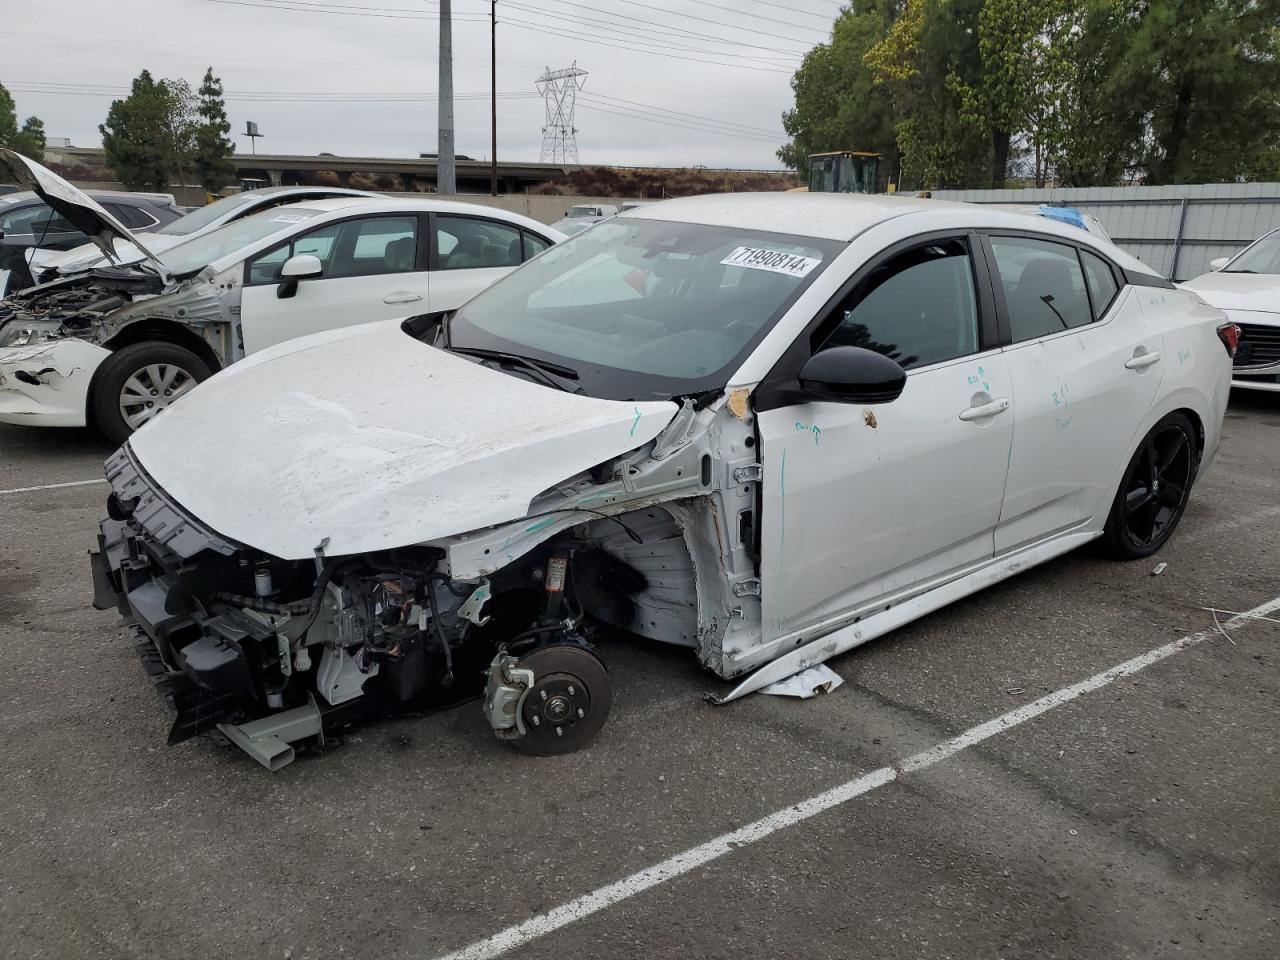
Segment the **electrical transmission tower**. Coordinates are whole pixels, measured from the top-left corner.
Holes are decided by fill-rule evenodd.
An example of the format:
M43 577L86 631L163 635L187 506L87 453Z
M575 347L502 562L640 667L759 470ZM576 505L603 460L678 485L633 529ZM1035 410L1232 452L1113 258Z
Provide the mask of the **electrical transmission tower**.
M577 91L581 89L588 72L577 68L575 60L571 67L553 71L548 67L535 82L539 92L544 98L546 111L540 161L575 165L579 162L574 117Z

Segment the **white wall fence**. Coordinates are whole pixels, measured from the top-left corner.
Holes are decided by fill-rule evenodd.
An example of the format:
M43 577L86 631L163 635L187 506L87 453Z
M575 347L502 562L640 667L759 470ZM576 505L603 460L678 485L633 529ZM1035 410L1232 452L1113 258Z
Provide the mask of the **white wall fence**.
M1280 183L1250 183L1143 187L933 191L935 198L981 203L1048 204L1073 207L1098 218L1118 245L1172 280L1184 280L1208 272L1211 259L1236 253L1265 232L1280 225Z

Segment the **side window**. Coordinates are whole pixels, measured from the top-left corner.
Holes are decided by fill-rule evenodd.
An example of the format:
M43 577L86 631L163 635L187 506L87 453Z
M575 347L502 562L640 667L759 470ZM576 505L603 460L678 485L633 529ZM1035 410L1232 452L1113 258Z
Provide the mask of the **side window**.
M340 224L333 224L309 232L264 253L249 263L247 283L252 284L271 284L279 281L280 271L286 261L295 255L306 254L317 256L325 267L325 276L329 275L328 264L338 236Z
M0 228L7 236L34 235L74 232L75 228L59 214L43 204L36 204L12 211L0 219Z
M339 278L410 272L415 271L418 224L417 216L397 216L369 218L346 222L340 225L337 247L326 265L325 276Z
M551 245L548 241L537 235L527 232L523 232L523 260L528 260L539 253L546 249Z
M996 267L1004 292L1013 343L1021 342L1089 324L1093 319L1080 260L1074 247L1053 242L1014 237L991 237Z
M1084 265L1093 312L1094 319L1100 319L1106 312L1119 290L1112 268L1101 258L1087 251L1081 250L1080 254Z
M125 204L107 203L104 207L117 218L122 224L130 229L145 229L153 226L158 223L158 220L137 207Z
M436 215L436 233L437 270L503 267L520 265L523 259L521 233L518 228L492 221L460 216Z
M248 280L250 284L278 283L281 266L292 256L307 254L318 257L323 267L322 279L354 277L409 272L416 268L418 218L413 216L367 218L332 224L310 231L255 258L249 265Z
M977 352L979 322L975 287L967 242L960 239L950 239L922 245L899 254L880 266L842 303L843 318L821 347L858 346L884 354L908 370Z

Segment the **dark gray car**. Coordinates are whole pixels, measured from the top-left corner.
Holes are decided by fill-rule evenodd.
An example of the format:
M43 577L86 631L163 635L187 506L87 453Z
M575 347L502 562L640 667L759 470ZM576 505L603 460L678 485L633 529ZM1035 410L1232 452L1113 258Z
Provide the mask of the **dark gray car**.
M34 192L18 191L0 195L0 275L5 281L0 287L0 294L25 287L31 283L28 250L66 251L89 242L89 238L72 224L49 207ZM89 195L129 228L141 232L161 228L179 219L183 215L171 195L90 190Z

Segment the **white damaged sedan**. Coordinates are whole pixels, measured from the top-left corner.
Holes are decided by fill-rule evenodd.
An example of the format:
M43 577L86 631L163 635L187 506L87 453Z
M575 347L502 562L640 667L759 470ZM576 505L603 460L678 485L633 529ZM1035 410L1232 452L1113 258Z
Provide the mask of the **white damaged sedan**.
M455 311L329 332L271 347L211 378L137 433L106 465L112 491L93 562L96 606L121 610L177 711L171 742L215 728L272 770L292 760L295 742L316 740L361 717L478 696L495 735L537 755L577 749L601 731L613 694L596 642L621 633L688 648L715 675L740 681L716 700L723 703L848 650L990 584L1100 537L1117 558L1147 557L1170 537L1219 442L1237 330L1223 315L1101 239L1065 224L967 205L886 197L780 193L679 199L634 210L551 249Z

